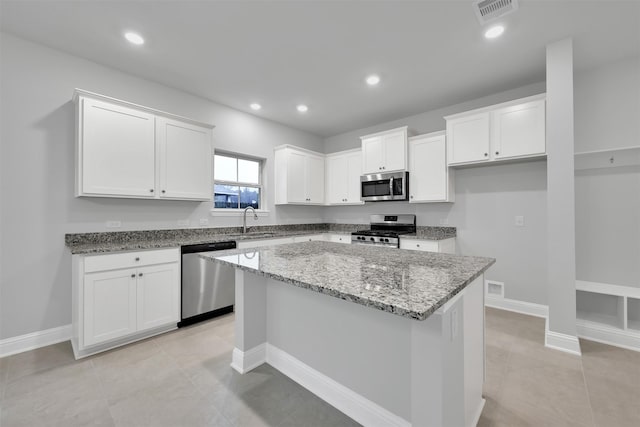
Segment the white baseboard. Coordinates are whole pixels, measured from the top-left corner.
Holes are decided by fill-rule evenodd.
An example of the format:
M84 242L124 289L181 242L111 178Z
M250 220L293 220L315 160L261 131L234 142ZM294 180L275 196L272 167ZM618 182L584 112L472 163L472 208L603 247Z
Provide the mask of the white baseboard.
M72 329L71 324L32 333L0 340L0 358L46 346L70 340L72 335Z
M478 425L481 415L486 403L486 399L482 398L480 403L474 415L474 418L472 419L472 423L467 426L468 427L474 427Z
M274 346L267 344L267 363L279 371L359 423L365 426L387 426L410 427L411 425L408 421L392 413L364 397L305 364L299 360Z
M545 324L545 347L551 348L557 350L576 355L581 356L580 344L577 336L576 336L550 331L548 325L548 318Z
M635 351L640 351L640 333L616 328L601 324L578 319L577 324L577 335L582 338Z
M485 296L485 306L519 313L544 318L548 318L548 306L539 304L504 298L489 296Z
M232 360L231 367L241 374L248 372L266 362L267 344L263 343L244 352L237 348L234 348L232 355Z

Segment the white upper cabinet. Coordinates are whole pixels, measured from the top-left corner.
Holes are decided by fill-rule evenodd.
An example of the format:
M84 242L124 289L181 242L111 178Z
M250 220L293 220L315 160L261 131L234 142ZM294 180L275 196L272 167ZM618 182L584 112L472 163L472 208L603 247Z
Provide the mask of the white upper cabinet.
M490 159L489 155L490 149L490 115L487 111L483 113L470 115L453 119L447 119L447 137L449 144L449 164L455 164L486 161Z
M364 204L360 199L360 179L362 168L362 153L360 149L334 153L326 156L326 192L325 199L327 204L331 205L352 204Z
M445 117L447 126L448 165L460 165L511 159L543 156L546 152L545 125L545 94L534 96L475 110Z
M324 154L318 153L291 146L281 146L275 148L274 172L275 176L275 204L310 204L315 205L324 203L325 173Z
M406 170L407 166L407 147L408 129L406 126L399 128L377 133L361 137L362 145L362 174L370 174L387 172L402 171Z
M78 138L81 142L78 161L78 195L103 195L151 198L155 197L155 161L154 116L145 112L88 98L81 98L79 106L80 118L78 132Z
M212 126L122 101L76 89L74 96L77 106L76 161L76 196L196 200L206 201L212 198Z
M446 139L445 131L410 137L409 140L409 203L440 202L454 202L454 171L449 169L447 165Z
M156 137L158 148L160 191L160 198L206 200L211 198L213 181L212 176L212 151L211 140L212 134L211 129L157 116L156 121Z
M494 142L494 150L493 155L495 159L519 157L540 154L544 154L546 150L545 137L545 100L540 100L533 101L498 109L492 112L492 134Z

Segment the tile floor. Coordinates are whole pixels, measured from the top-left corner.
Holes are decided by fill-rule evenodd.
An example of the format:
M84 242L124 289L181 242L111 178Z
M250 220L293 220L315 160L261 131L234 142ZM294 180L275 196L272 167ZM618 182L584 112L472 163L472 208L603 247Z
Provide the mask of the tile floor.
M245 375L239 375L229 367L233 340L233 314L207 322L75 362L68 342L0 359L0 426L80 426L84 425L159 426L350 426L356 423L269 366L264 365ZM487 379L485 393L487 401L479 426L586 426L619 427L640 425L640 353L581 340L583 358L544 348L544 320L487 308Z

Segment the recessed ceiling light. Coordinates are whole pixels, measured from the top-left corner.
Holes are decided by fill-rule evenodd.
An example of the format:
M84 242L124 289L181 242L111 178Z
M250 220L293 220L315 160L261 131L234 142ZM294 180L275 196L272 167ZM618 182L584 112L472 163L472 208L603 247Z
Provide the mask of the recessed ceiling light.
M488 29L484 34L486 38L491 39L496 38L503 34L505 28L499 24Z
M139 34L132 32L128 32L123 36L131 43L136 45L140 45L144 44L144 39Z
M262 108L260 104L256 103L252 103L251 105L250 103L250 108L254 110L260 110Z
M373 86L377 85L380 81L380 77L377 75L371 75L366 78L366 83L371 86Z
M305 104L301 104L297 106L297 108L298 112L303 113L307 112L308 110L308 106L304 105Z

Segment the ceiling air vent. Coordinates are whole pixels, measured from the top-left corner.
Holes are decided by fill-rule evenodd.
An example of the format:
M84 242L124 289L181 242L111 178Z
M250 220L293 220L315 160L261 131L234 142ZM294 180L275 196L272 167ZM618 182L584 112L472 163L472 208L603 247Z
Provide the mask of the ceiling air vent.
M478 19L481 24L484 24L490 21L510 13L518 9L518 0L481 0L474 2L474 8Z

